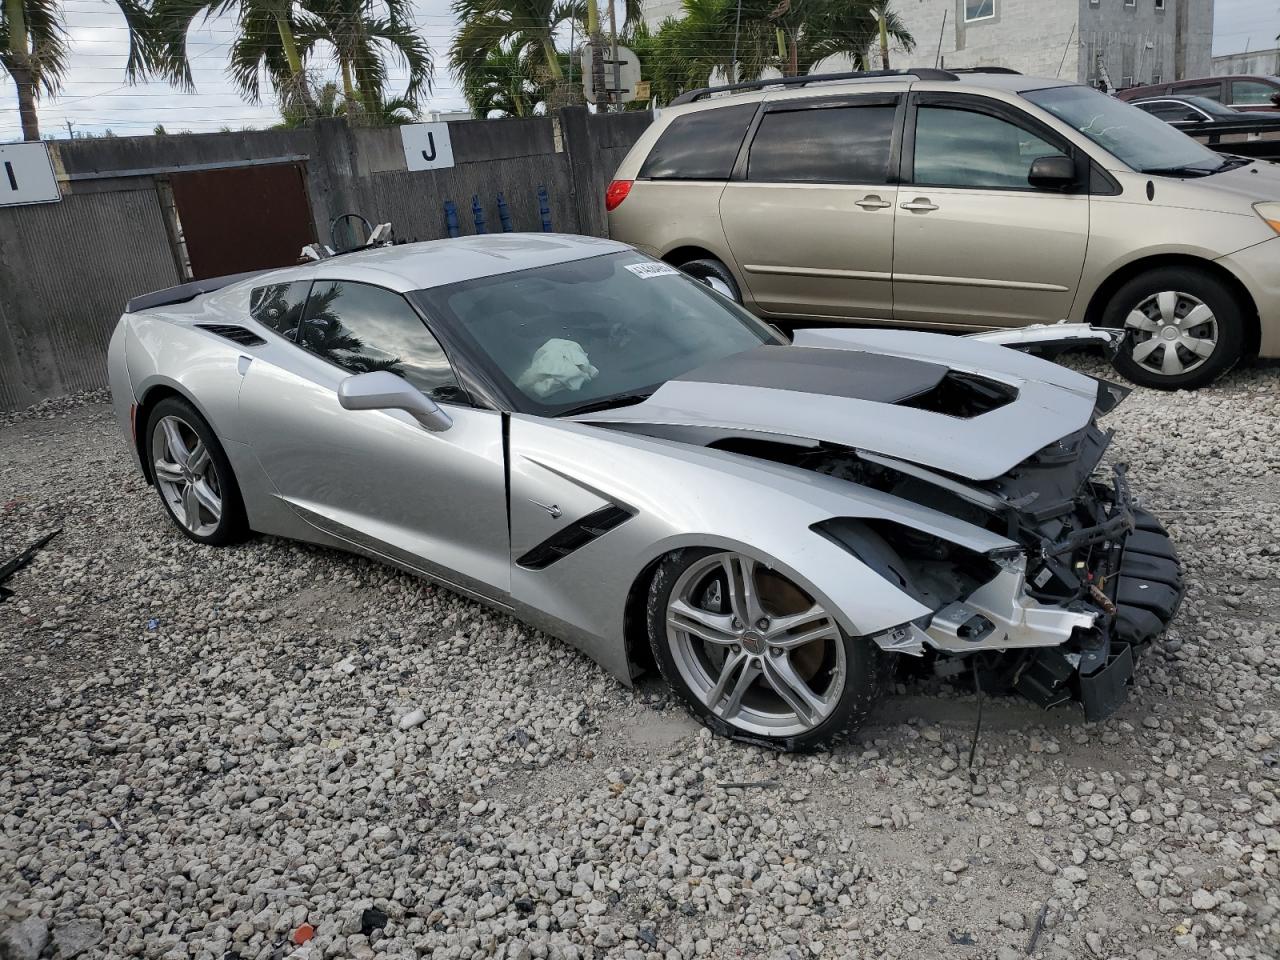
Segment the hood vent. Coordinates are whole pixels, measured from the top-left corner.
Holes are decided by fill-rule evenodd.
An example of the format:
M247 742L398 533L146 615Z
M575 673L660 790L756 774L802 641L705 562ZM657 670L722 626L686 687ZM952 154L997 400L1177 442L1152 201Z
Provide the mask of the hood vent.
M265 340L249 329L238 325L214 324L196 324L197 328L205 330L244 346L257 346L265 344Z
M931 389L899 401L898 405L964 419L971 419L1009 404L1017 398L1019 391L1007 384L973 374L950 370Z

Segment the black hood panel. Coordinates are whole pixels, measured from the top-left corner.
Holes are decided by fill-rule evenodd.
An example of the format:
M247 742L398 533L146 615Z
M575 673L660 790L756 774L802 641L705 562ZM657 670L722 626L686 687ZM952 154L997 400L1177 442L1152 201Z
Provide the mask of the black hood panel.
M715 361L682 375L678 380L690 382L717 383L791 391L887 403L898 403L935 389L948 373L948 367L924 361L859 351L773 345L761 346Z

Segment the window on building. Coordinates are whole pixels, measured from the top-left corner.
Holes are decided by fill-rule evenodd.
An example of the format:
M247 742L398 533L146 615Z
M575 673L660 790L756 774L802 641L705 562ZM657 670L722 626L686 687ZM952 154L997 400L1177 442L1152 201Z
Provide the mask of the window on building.
M1162 75L1159 73L1153 73L1152 79L1151 83L1154 85L1162 82Z
M995 0L965 0L964 13L965 22L970 22L992 18L995 14Z
M1039 157L1063 155L1063 150L1032 133L1007 121L989 115L962 109L924 106L918 109L915 136L914 175L913 182L918 185L949 186L977 188L1029 189L1028 176L1032 162Z
M756 110L756 104L746 104L689 113L676 118L660 136L639 172L640 179L725 180L729 177L740 146Z
M750 149L747 176L750 181L882 184L886 182L896 108L893 104L770 112L764 115Z
M1154 7L1156 11L1161 11L1165 10L1166 4L1165 0L1154 0Z
M1136 7L1136 0L1124 0L1124 7Z
M308 299L299 338L300 344L310 352L355 374L386 370L400 376L427 395L440 400L459 400L462 396L449 363L441 347L414 310L402 296L384 288L350 281L317 281Z
M1125 89L1134 86L1134 77L1126 75L1121 77L1121 89Z

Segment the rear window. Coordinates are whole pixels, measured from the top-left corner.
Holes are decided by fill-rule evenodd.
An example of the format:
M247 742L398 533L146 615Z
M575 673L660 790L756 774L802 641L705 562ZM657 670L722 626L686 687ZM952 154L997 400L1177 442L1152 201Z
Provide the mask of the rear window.
M753 181L881 184L886 182L896 111L895 105L810 109L765 113L750 149L747 179Z
M753 103L694 112L677 117L659 137L638 173L641 179L727 180L748 127L758 107Z

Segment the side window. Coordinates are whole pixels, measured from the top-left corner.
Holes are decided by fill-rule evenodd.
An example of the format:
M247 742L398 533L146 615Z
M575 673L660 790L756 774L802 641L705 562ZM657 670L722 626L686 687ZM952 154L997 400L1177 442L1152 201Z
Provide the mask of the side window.
M464 397L442 348L404 297L380 287L348 281L316 281L307 302L299 340L305 349L356 374L387 370L400 376L434 399L457 401Z
M1143 110L1167 122L1173 122L1194 121L1203 119L1199 113L1189 106L1173 101L1164 101L1162 102L1144 103L1136 104Z
M1280 90L1260 81L1233 81L1231 85L1232 91L1229 101L1233 106L1246 105L1250 106L1259 105L1269 106L1273 103L1272 99Z
M637 175L642 179L716 180L728 180L740 146L757 108L754 103L700 111L676 117L659 137Z
M1183 96L1203 96L1221 102L1222 98L1221 81L1213 81L1201 84L1181 84L1176 87L1176 94Z
M252 289L250 296L250 315L254 320L291 340L295 340L312 281L296 281L288 283L272 284Z
M896 110L893 104L862 107L838 107L767 112L763 117L749 151L747 179L752 181L880 184L886 182Z
M1039 157L1064 155L1060 148L1005 120L968 110L945 107L922 106L918 109L915 134L914 183L921 185L951 186L975 188L1016 188L1029 189L1028 176L1032 162Z

